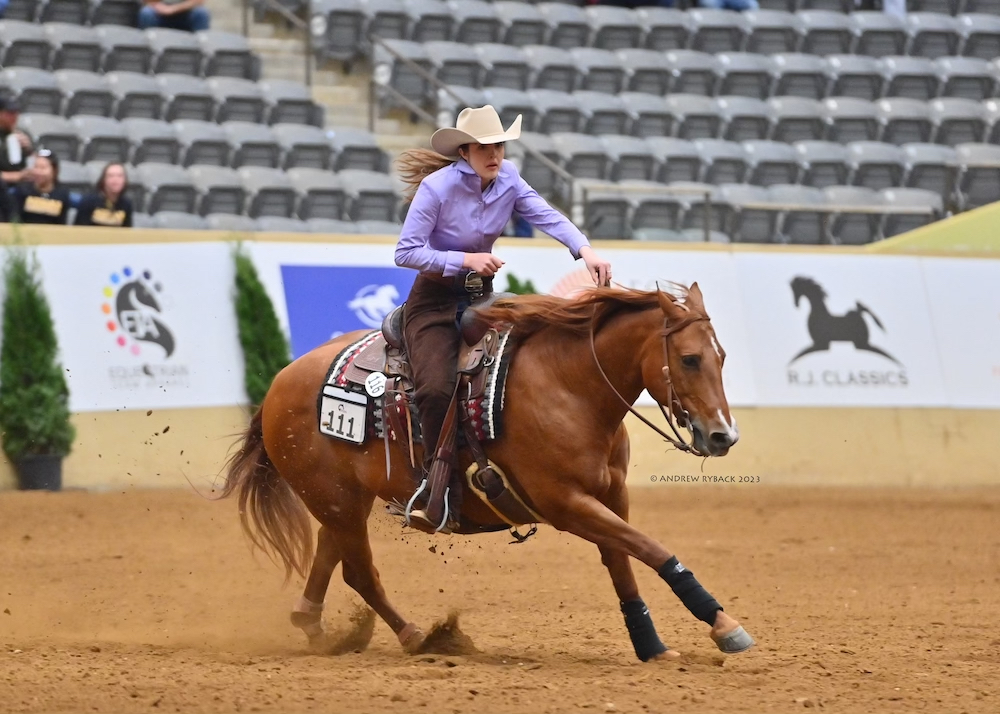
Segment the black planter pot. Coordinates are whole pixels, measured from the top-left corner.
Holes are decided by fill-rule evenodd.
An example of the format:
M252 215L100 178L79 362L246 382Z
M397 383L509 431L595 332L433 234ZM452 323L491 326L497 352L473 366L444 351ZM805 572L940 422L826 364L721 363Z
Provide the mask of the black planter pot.
M41 490L60 491L62 484L62 456L56 455L32 455L23 457L14 463L19 476L20 488L24 490Z

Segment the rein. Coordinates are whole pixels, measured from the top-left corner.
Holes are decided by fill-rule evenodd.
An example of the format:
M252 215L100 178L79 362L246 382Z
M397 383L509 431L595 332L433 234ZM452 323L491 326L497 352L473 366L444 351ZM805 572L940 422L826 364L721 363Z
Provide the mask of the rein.
M680 321L672 326L668 326L665 318L662 338L663 354L662 374L667 384L669 411L660 403L656 402L674 436L671 436L643 416L624 399L608 378L597 356L595 344L594 321L590 324L589 341L592 355L599 372L607 385L630 413L679 450L691 453L698 456L706 456L691 443L690 445L679 432L673 414L674 404L683 416L678 421L683 420L682 427L689 422L688 412L684 409L673 387L669 369L668 354L668 340L669 336L682 330L695 322L711 320L707 317L695 316Z

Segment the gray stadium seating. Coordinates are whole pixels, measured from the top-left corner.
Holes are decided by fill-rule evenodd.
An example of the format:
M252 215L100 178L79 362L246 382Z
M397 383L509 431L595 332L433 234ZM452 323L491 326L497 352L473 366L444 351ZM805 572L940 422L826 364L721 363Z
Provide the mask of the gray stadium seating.
M378 145L373 135L364 130L342 127L333 131L329 141L334 153L332 160L333 168L337 171L355 169L376 172L388 172L389 158Z
M826 141L801 141L794 144L801 166L800 183L819 188L823 188L834 185L846 185L849 180L851 169L851 161L848 149L843 144Z
M905 54L908 40L906 22L897 16L878 11L860 11L849 15L855 37L854 53L875 57L882 57Z
M665 99L660 96L635 92L625 92L618 96L628 113L630 121L630 134L639 137L646 137L669 136L672 132L673 119L668 105Z
M552 162L559 165L560 157L550 136L546 134L530 132L523 132L519 141L509 144L505 155L518 165L520 175L543 196L552 196L556 193L560 183L555 172L533 156L524 152L524 147L530 147L536 152L544 156Z
M583 231L592 238L605 240L626 238L628 234L628 216L631 202L618 185L611 186L590 180L583 179L576 182L576 189L583 205Z
M258 227L255 220L246 216L221 213L214 213L204 216L205 221L209 230L225 231L247 233L257 231Z
M281 123L271 127L282 151L282 168L288 169L295 168L311 168L329 170L331 167L333 150L329 142L327 132L317 127L299 124Z
M926 214L894 214L888 211L884 217L880 232L885 239L926 225L944 216L944 206L940 196L928 191L912 188L894 188L881 191L882 200L887 207L900 206L907 206L923 208L931 208L933 212Z
M577 6L560 2L545 2L537 5L539 11L547 23L549 30L547 44L554 47L566 49L586 46L588 42L590 33L590 21L583 9Z
M298 199L296 216L301 219L306 220L317 218L339 219L344 215L346 206L346 196L341 178L337 174L319 169L305 168L296 168L288 171L287 175L296 191Z
M576 91L574 95L575 102L580 109L583 120L583 132L596 135L609 134L623 135L627 133L630 119L627 107L617 95L590 91Z
M773 64L766 56L752 53L733 52L716 54L718 78L715 91L721 95L731 95L744 96L764 100L770 95L772 79Z
M404 0L404 5L410 18L411 27L409 39L415 42L424 42L438 40L450 40L454 39L455 21L447 5L439 0Z
M73 69L94 72L101 70L103 53L99 35L94 28L58 22L44 24L44 29L51 48L51 69Z
M709 222L708 228L712 231L730 231L733 223L734 215L733 208L722 196L717 186L694 182L676 182L670 185L672 189L697 189L696 193L689 190L680 194L682 206L682 217L681 228L692 231L686 239L691 240L693 235L696 242L704 241L705 221Z
M759 99L742 96L720 96L716 101L724 126L722 138L732 141L761 140L769 137L771 126L770 110L768 105Z
M392 54L384 46L380 45L375 47L373 64L377 73L380 66L384 65L390 68L389 84L394 89L408 99L414 102L421 103L429 96L429 84L426 80L401 62L396 62ZM432 72L431 62L423 45L416 42L400 40L388 40L385 44L394 51L428 72Z
M700 156L702 167L701 182L716 185L727 183L740 183L745 182L748 175L747 156L743 146L738 143L715 139L699 139L694 142Z
M839 54L826 57L830 82L829 97L849 97L874 102L882 96L885 81L880 63L874 58L861 56Z
M905 20L909 39L907 54L916 56L935 58L957 55L961 36L960 25L953 17L937 12L909 12Z
M2 67L26 67L46 70L51 68L51 48L43 25L16 20L2 20L0 24L0 50L2 50Z
M749 11L743 14L747 35L745 50L749 52L771 55L781 53L791 53L797 51L799 40L796 18L793 14L785 11L764 9L755 11Z
M380 220L363 220L353 223L357 234L399 236L402 225L394 221Z
M233 33L208 30L195 33L201 46L201 51L205 58L204 75L209 76L220 76L253 80L260 79L260 61L252 52L248 40L242 36Z
M47 0L42 7L38 18L42 23L61 22L79 25L85 25L90 13L89 0Z
M692 25L688 13L674 8L648 6L637 8L636 13L638 19L643 28L645 40L645 48L661 52L676 49L682 49L687 48Z
M177 211L193 215L196 203L197 192L186 169L174 165L154 163L146 163L136 167L137 178L145 188L146 193L145 210L153 216L161 211Z
M836 243L847 245L864 245L878 239L883 217L881 212L840 212L831 210L830 223L830 234ZM833 186L824 189L826 202L832 206L836 206L878 209L884 205L884 198L877 192L867 188L852 186Z
M205 219L198 215L184 211L176 210L162 210L153 214L154 227L162 229L183 230L207 230L209 226ZM176 200L171 197L170 201ZM169 189L173 192L174 188Z
M877 141L881 130L878 111L875 104L866 100L852 97L831 97L823 101L824 118L828 126L827 139L845 144L852 141Z
M747 163L748 170L746 179L748 183L765 187L778 184L790 184L797 183L800 169L799 156L794 147L784 142L750 140L742 144Z
M242 214L246 200L246 192L240 175L234 170L227 167L203 165L196 165L189 168L189 174L198 194L198 213L202 215L217 214Z
M543 16L536 6L523 2L507 0L498 0L493 4L502 26L500 44L504 46L513 47L545 43L548 30L548 26Z
M262 216L256 220L257 231L268 232L301 233L306 233L311 231L307 223L299 219L279 216Z
M310 91L302 83L286 80L268 80L257 83L267 107L267 124L290 123L306 124L322 128L325 122L324 109L313 101Z
M740 13L733 12L726 10L702 9L693 9L688 11L692 25L691 29L690 48L709 53L732 52L741 51L743 44L745 32L743 19Z
M291 217L294 213L296 202L296 192L287 174L280 170L261 167L249 166L237 170L243 184L248 203L246 213L253 218L268 216Z
M384 173L355 169L338 172L348 200L347 217L355 221L370 220L395 221L399 200L392 179Z
M613 167L611 179L615 181L652 181L656 167L654 156L650 153L648 145L643 139L629 136L605 135L600 138Z
M692 142L686 140L667 137L650 137L645 140L657 163L657 171L656 180L667 184L680 181L696 182L701 174L701 158L697 148Z
M544 134L553 134L561 132L574 132L579 131L582 124L582 115L573 95L559 91L542 89L534 89L527 93L537 107L538 117L535 123L535 130Z
M159 86L164 103L162 118L168 121L187 120L212 121L215 119L215 101L209 86L204 80L184 75L167 73L156 75L156 81Z
M148 229L159 228L152 216L138 209L133 201L135 211L133 215L133 227L137 228Z
M61 159L59 177L59 183L72 193L86 193L92 191L94 186L90 176L90 173L84 165L74 161L64 160Z
M716 102L713 98L698 95L678 94L670 94L665 99L674 119L675 131L675 136L686 139L714 138L720 136L722 121Z
M938 68L931 59L923 57L893 57L883 57L880 63L885 80L884 93L885 97L906 97L925 101L938 96L939 84Z
M644 30L634 12L626 8L604 5L589 5L585 10L591 27L590 44L595 47L613 51L628 48L641 47Z
M823 106L820 102L802 97L775 97L768 100L772 115L772 139L792 143L797 141L818 140L824 139L826 134Z
M996 62L991 64L982 59L965 57L943 57L935 61L939 76L942 97L956 97L977 100L983 100L996 95L999 77Z
M510 126L516 119L518 115L522 115L522 130L533 131L537 125L537 109L530 96L527 92L503 87L492 87L484 91L485 103L492 105L498 113L504 126Z
M955 148L934 144L913 143L902 146L906 159L906 187L930 190L943 198L945 202L951 202L956 188L959 168L959 159Z
M933 139L935 143L951 146L966 143L976 143L985 141L988 127L988 118L987 111L981 102L958 98L942 98L930 102L930 114L934 126Z
M596 137L579 133L556 133L551 136L554 146L560 157L560 165L576 179L609 180L613 167L611 161L602 142Z
M155 77L147 75L126 71L106 73L110 90L115 101L114 116L121 120L128 118L139 118L158 119L164 116L168 101L161 92L161 86Z
M137 10L134 0L92 0L92 6L90 21L94 26L109 25L135 27L137 23Z
M72 123L81 139L82 151L79 161L84 162L94 161L111 162L126 162L129 154L129 140L121 123L114 119L100 116L77 116L72 119Z
M961 208L965 210L982 206L1000 200L1000 146L974 143L956 146L961 168L961 173L959 189Z
M574 62L580 73L578 88L593 91L616 94L623 90L625 85L625 70L618 56L613 52L602 49L586 47L569 49Z
M115 101L109 82L104 75L78 70L67 70L54 71L54 76L63 96L62 113L68 117L80 114L85 115L108 117L112 115Z
M796 209L782 209L779 224L779 232L787 242L794 244L821 244L827 242L827 234L826 225L828 214L824 192L808 186L792 185L775 185L767 189L770 200L777 204L796 205Z
M663 190L663 184L643 182L626 182L625 187L633 189L622 194L631 204L630 228L633 232L637 230L664 228L675 230L680 226L680 217L683 205L680 196Z
M877 190L901 186L906 170L906 155L900 147L880 142L858 141L847 145L851 163L851 184Z
M229 141L223 128L218 123L196 120L181 120L173 123L182 154L181 163L185 166L196 164L219 166L229 166L231 161L230 154L231 150Z
M882 126L881 141L899 145L909 143L931 141L933 126L930 109L927 103L919 100L896 97L879 100L876 104Z
M1000 17L976 13L971 13L958 16L959 27L962 36L961 55L969 57L976 57L981 59L990 60L1000 55Z
M529 86L531 72L526 54L518 48L494 43L483 43L474 47L482 70L482 85L489 87L507 88L518 90L526 90Z
M245 166L261 166L275 168L281 168L282 150L277 137L272 129L268 125L239 121L230 121L220 124L229 142L230 150L230 165L234 168Z
M167 73L192 76L202 76L202 72L204 60L201 45L197 36L193 33L163 28L145 30L153 56L153 68L156 73Z
M485 73L479 59L479 55L472 46L455 42L428 42L422 45L433 68L433 74L441 83L465 87L482 88Z
M360 2L356 0L313 0L311 8L314 18L318 15L325 18L323 34L313 31L314 48L321 57L341 61L353 60L360 50L364 36L363 30L366 22Z
M491 3L480 0L447 0L447 4L456 22L454 39L458 42L469 44L484 42L500 42L502 25Z
M548 89L571 93L578 85L579 73L574 56L567 50L555 47L537 46L532 45L523 47L524 53L531 71L531 87L539 89Z
M663 53L641 48L618 49L617 55L626 72L625 86L628 91L659 95L666 95L671 83L671 71Z
M731 208L733 215L731 233L735 242L771 243L776 241L778 212L762 206L770 203L770 194L766 188L742 184L727 184L719 187L720 196Z
M144 32L136 28L113 25L103 25L96 28L97 37L102 51L102 67L104 72L121 71L135 72L144 74L150 71L153 56L148 37Z
M673 50L666 53L665 59L671 73L670 93L698 94L710 96L715 94L715 88L719 72L718 61L713 55L707 53L689 50Z
M437 122L439 126L453 126L461 111L468 107L482 106L486 104L485 92L476 88L454 85L450 85L447 90L438 90L437 103Z
M800 36L799 51L822 56L851 53L854 43L853 25L847 15L826 10L805 10L797 13L798 29Z
M784 53L772 55L772 92L774 96L796 96L819 100L826 96L829 80L827 74L827 64L822 58L812 55L796 53Z
M35 145L51 150L63 161L77 161L79 156L80 138L74 126L65 118L55 115L26 113L20 115L18 124L19 128L32 138Z
M134 164L149 162L168 163L172 164L179 163L181 151L174 126L162 120L142 118L128 118L120 122L131 147L130 162Z
M368 35L374 35L383 39L407 39L410 21L404 3L400 0L362 0L359 7L363 17L364 31L361 40L364 45L363 38Z
M256 123L263 123L266 113L266 106L264 98L256 83L250 80L227 77L211 77L207 82L210 91L215 101L216 107L216 120L220 122L229 121L242 121Z
M59 114L63 103L62 94L53 74L44 70L27 67L12 67L4 70L0 76L0 86L4 86L19 99L22 112L29 113Z
M357 223L348 221L325 219L311 219L306 222L311 232L315 233L330 234L348 234L357 233Z

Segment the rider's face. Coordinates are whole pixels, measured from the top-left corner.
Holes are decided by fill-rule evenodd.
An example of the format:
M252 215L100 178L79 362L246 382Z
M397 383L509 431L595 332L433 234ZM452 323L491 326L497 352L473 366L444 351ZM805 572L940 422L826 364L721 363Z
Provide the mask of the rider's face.
M483 145L479 144L470 144L467 149L462 155L483 181L484 187L498 176L504 156L504 143Z

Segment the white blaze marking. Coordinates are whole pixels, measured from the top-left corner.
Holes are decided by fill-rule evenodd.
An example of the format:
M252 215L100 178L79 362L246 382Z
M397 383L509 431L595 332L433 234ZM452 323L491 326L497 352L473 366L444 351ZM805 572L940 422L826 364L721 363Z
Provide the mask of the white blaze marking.
M719 422L724 425L726 429L725 432L732 442L736 442L739 438L739 434L735 418L733 418L731 423L726 420L720 408L717 412Z
M720 359L720 361L722 357L721 353L721 349L714 335L712 335L711 339L713 348Z

